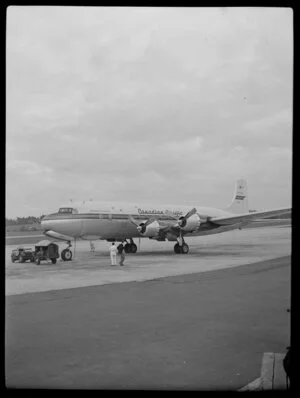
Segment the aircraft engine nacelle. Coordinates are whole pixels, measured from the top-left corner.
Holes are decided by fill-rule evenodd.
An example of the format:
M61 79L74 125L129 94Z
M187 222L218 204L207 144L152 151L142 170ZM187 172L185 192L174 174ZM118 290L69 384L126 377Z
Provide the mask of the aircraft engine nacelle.
M142 222L138 228L138 229L141 235L145 237L156 237L159 235L160 227L159 223L157 221L153 221L153 222L145 227L144 226Z
M194 232L198 231L199 228L201 223L200 221L200 217L196 214L195 214L186 219L184 219L184 217L179 218L179 222L181 229L185 231L186 232Z

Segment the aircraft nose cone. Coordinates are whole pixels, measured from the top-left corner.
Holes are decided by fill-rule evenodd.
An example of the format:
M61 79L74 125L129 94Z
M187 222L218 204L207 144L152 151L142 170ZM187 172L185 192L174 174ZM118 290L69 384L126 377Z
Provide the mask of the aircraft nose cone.
M43 229L44 230L48 230L53 229L53 222L52 224L51 220L44 220L44 218L41 222L41 226Z

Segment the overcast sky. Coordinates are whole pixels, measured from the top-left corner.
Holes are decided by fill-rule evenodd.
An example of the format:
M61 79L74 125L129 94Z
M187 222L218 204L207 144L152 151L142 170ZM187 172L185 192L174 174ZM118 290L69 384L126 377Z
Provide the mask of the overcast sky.
M7 8L6 75L6 217L39 215L55 211L70 199L77 200L131 201L141 203L199 204L205 206L226 207L231 201L236 178L247 178L250 209L261 209L291 206L293 50L293 13L291 9L277 8L127 8L115 7L14 7Z

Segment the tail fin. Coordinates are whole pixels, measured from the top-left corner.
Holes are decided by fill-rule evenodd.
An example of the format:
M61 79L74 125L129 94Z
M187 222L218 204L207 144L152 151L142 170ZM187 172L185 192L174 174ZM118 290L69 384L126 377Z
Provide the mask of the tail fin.
M248 195L247 184L246 180L242 179L238 179L240 180L237 180L236 185L234 196L232 202L226 209L228 211L232 213L238 214L243 213L247 213L249 212L248 203Z

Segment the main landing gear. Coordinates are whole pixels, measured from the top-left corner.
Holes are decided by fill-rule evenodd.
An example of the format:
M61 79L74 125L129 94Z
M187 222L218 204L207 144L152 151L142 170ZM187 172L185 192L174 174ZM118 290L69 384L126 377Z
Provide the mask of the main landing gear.
M136 253L137 251L137 246L131 238L129 244L125 239L126 243L124 247L125 253Z
M189 246L186 244L184 240L182 240L182 244L181 245L177 242L174 246L174 252L177 254L188 254L189 250Z
M68 241L68 247L61 252L61 257L63 261L71 261L72 259L72 251L68 248L72 247L71 243L72 242Z

